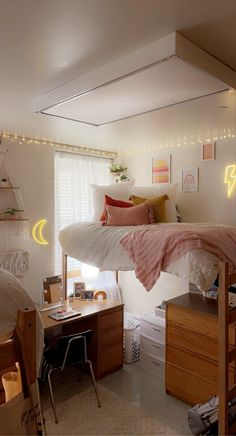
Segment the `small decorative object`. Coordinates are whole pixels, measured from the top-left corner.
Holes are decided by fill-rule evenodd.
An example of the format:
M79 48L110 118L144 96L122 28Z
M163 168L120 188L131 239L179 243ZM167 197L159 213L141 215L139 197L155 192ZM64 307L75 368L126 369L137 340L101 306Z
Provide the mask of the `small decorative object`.
M202 160L214 160L215 158L215 142L211 143L202 144Z
M19 209L13 208L7 208L4 212L4 218L7 219L20 219L21 217L21 212L22 212L24 211Z
M152 159L152 183L170 183L170 159L171 155L169 154L170 155L166 155L155 158Z
M94 299L100 299L98 300L102 299L106 299L107 297L107 295L105 291L103 290L97 290L99 291L95 291L94 295Z
M182 169L182 191L186 192L190 192L197 191L198 189L198 168L195 168L191 169Z
M44 238L42 233L43 231L44 226L46 225L47 221L46 219L39 219L34 225L31 233L33 238L35 242L41 245L48 245L48 241Z
M236 188L236 164L226 165L225 172L224 183L228 185L227 195L229 199L230 198Z
M74 285L74 297L77 298L81 298L81 293L85 291L86 289L85 283L83 282L75 282Z
M117 183L129 180L127 176L124 174L123 174L127 169L127 167L125 167L121 164L117 164L113 163L109 168L112 175L113 175L117 177L116 180Z
M111 173L117 175L117 176L126 171L127 169L127 167L125 167L121 164L117 164L113 163L112 164L109 168Z
M6 178L2 178L0 182L0 187L5 188L9 187L10 186L9 183Z
M80 292L80 296L81 300L93 300L94 296L94 291L92 290L84 290Z

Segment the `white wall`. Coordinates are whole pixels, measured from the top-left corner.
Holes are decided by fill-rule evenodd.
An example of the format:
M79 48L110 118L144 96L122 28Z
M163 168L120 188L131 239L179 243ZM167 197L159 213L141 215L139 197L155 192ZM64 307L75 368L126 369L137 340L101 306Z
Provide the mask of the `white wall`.
M235 132L236 116L236 92L205 98L147 114L99 128L99 139L97 127L92 131L89 126L86 146L95 146L112 150L124 150L130 154L120 158L126 161L128 168L128 174L136 179L137 184L151 184L151 158L159 153L153 149L167 141L175 145L185 139L187 146L173 147L166 149L172 156L172 182L180 182L180 169L188 167L199 167L199 191L195 193L186 193L178 192L178 202L183 218L187 221L212 221L232 224L236 224L236 193L229 200L226 195L226 187L223 182L225 165L236 161L236 138L224 138L216 141L216 161L202 162L201 158L200 145L189 145L197 135L206 135L213 134L223 136L229 132ZM25 283L35 299L38 299L39 292L42 287L42 278L53 274L54 204L54 196L53 149L48 146L14 142L4 140L2 147L9 149L9 161L18 183L20 187L25 207L25 215L29 218L28 227L29 232L27 243L30 253L30 270L25 279ZM154 288L149 294L133 279L134 273L126 273L126 278L121 279L128 310L135 312L150 312L161 299L165 299L168 283L162 285L162 291L158 288L157 293ZM44 217L49 221L45 229L45 237L50 242L48 246L38 246L29 235L34 222ZM182 290L186 291L186 283L182 282L171 284L169 298ZM0 251L4 250L5 238L0 236ZM222 104L228 105L229 109L217 109Z

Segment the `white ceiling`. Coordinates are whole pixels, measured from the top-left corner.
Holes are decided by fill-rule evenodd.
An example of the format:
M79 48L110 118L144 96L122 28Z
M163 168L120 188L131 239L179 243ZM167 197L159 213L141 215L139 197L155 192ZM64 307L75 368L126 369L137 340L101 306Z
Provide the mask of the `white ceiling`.
M18 1L8 0L0 0L1 21L0 32L1 79L0 84L0 128L28 135L36 135L70 143L80 142L92 137L95 128L68 121L56 120L33 112L33 102L36 97L81 75L105 64L152 41L175 31L179 32L225 63L236 71L236 0L77 0L22 0ZM102 142L102 133L96 134Z

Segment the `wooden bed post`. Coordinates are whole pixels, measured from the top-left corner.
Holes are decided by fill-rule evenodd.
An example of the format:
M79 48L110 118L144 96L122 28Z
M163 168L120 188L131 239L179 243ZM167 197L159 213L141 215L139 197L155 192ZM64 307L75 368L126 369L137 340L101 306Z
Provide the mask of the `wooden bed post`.
M219 341L218 360L219 360L218 373L219 409L218 434L222 436L225 436L229 434L235 434L236 430L236 421L229 425L228 419L229 407L229 401L233 399L236 395L236 381L234 378L234 383L231 387L229 384L229 366L231 362L236 362L235 326L236 318L236 308L231 308L229 305L229 286L236 283L236 273L232 274L228 273L228 263L220 263L219 268L219 282L218 305L218 333ZM229 327L234 330L234 343L229 347Z
M62 279L63 293L63 297L66 301L67 297L67 273L68 275L67 266L67 254L66 254L62 252Z

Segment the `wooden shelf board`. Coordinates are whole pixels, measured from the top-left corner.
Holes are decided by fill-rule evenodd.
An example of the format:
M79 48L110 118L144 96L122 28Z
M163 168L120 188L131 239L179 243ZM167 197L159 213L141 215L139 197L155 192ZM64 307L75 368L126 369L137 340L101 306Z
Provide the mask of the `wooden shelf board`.
M11 190L20 189L20 188L16 186L15 188L15 186L7 187L1 187L0 185L0 190Z
M0 219L0 221L4 222L5 221L10 222L8 221L12 222L23 221L28 221L28 219L24 218L20 219Z

